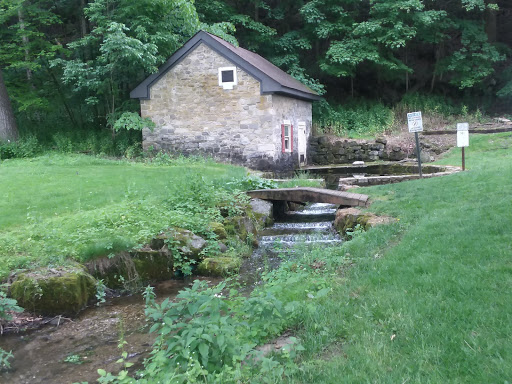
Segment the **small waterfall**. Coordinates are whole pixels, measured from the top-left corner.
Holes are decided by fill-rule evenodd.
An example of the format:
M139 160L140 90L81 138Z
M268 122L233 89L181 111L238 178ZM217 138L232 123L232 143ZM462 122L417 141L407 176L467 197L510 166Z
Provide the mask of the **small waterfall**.
M316 244L322 244L326 246L334 246L341 243L342 239L333 227L333 223L337 206L332 204L320 203L314 203L299 211L290 211L281 219L272 226L261 231L258 239L259 246L250 257L245 260L240 270L240 279L248 285L257 284L260 280L260 276L263 271L275 268L280 264L285 254L292 258L294 251L297 247L310 246Z

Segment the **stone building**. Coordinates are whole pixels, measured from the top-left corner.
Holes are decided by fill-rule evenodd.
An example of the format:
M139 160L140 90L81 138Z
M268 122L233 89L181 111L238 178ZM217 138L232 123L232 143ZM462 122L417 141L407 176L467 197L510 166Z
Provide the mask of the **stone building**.
M316 93L257 54L231 44L216 36L200 31L171 56L158 72L151 75L131 92L131 97L140 99L142 117L149 117L156 125L155 130L144 129L143 134L143 145L145 149L152 147L157 150L164 150L186 154L208 154L217 159L261 170L287 170L308 162L308 142L311 136L312 114L312 101L321 99Z

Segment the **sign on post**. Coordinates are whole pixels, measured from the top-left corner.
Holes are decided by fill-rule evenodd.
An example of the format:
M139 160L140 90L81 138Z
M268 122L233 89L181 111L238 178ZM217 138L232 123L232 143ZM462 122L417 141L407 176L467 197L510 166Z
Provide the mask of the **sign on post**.
M417 112L408 113L407 115L409 132L412 133L421 132L423 131L422 118L421 111Z
M465 147L469 146L469 124L467 123L457 123L457 146L460 147Z
M462 148L462 169L464 172L465 168L465 147L469 147L469 124L467 123L457 123L457 146Z
M409 132L413 133L415 134L416 148L418 164L419 174L422 178L421 160L420 155L420 147L419 143L418 132L422 132L423 130L422 118L421 111L409 113L408 112L407 116Z

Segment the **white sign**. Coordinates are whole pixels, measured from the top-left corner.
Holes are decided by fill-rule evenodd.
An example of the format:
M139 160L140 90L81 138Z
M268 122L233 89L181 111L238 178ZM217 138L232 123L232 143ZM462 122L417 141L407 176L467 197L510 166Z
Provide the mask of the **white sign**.
M413 113L408 113L407 116L409 132L413 133L416 132L421 132L423 131L422 118L421 112L411 112Z
M469 124L467 123L457 123L457 147L468 147L469 145Z

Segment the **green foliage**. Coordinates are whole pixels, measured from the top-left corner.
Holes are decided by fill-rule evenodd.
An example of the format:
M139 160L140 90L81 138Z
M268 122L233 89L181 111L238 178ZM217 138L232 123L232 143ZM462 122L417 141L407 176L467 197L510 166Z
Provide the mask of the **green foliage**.
M2 329L2 325L7 321L11 321L13 317L12 318L12 313L19 313L23 311L23 308L19 307L15 299L8 298L4 291L0 291L0 330Z
M0 372L4 370L6 370L10 369L10 364L9 359L13 358L13 354L10 351L8 352L0 348Z
M315 128L318 133L328 133L342 136L357 137L372 136L383 132L392 128L394 123L394 115L391 109L385 106L381 103L376 103L363 100L333 107L324 101L318 103L314 106Z
M216 240L209 224L213 221L219 221L221 208L225 202L229 203L231 212L242 212L246 202L232 191L221 187L225 182L245 177L246 169L216 164L208 160L184 158L171 165L109 160L81 155L48 154L42 157L28 160L6 160L0 164L0 176L11 181L0 186L1 195L16 196L16 200L4 199L0 209L4 214L0 216L0 276L6 276L10 270L32 264L61 264L70 259L82 261L132 248L145 243L153 236L171 227L185 228L212 241ZM32 192L35 187L39 191L36 197ZM214 252L213 245L207 249Z
M259 377L260 382L271 382L276 378L289 376L298 369L293 360L297 352L303 349L294 338L292 343L284 348L280 356L272 357L264 356L253 348L258 344L280 333L287 322L283 305L272 293L261 291L255 292L247 299L239 294L234 288L228 289L226 281L210 289L207 283L196 280L192 286L180 292L175 303L166 298L161 304L155 303L155 294L149 286L145 293L147 318L153 323L150 332L157 334L150 358L146 360L144 371L139 372L139 380L132 379L125 370L116 376L99 369L100 382L130 382L147 383L171 380L178 383L212 382L236 382L252 376Z
M277 188L277 184L270 180L254 176L249 175L243 178L234 179L226 184L227 187L233 190L237 190L244 191L262 189L273 189Z
M72 355L68 355L63 361L66 363L77 365L83 364L84 362L81 356L76 354L70 354Z
M355 224L357 225L353 228L348 228L346 231L346 236L347 240L351 240L359 236L365 231L364 226L363 226L360 224Z
M38 140L35 136L26 136L14 142L4 142L0 141L0 160L15 158L28 158L33 157L41 152L41 147Z
M96 287L96 291L95 296L97 301L96 305L99 306L107 301L105 299L106 295L107 287L102 279L97 279L95 283Z
M115 122L113 125L113 129L116 131L125 130L130 130L141 131L145 128L149 128L151 131L156 126L154 122L150 119L146 117L147 118L141 118L138 113L128 112L124 112Z
M405 95L399 103L394 108L396 114L404 116L409 112L414 111L422 111L423 114L438 114L447 117L454 115L462 114L462 105L455 105L452 100L446 97L416 93L415 93Z
M484 25L469 21L460 21L457 26L461 31L462 35L461 39L462 47L445 60L441 66L452 73L451 83L456 85L460 88L470 88L481 83L485 79L494 73L494 64L505 59L505 56L499 53L497 49L487 41L487 37L484 31Z

